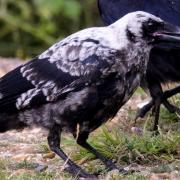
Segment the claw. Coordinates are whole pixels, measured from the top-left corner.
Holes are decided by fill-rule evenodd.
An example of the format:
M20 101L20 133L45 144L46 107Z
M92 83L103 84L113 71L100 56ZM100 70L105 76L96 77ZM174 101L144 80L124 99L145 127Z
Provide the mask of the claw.
M137 113L137 114L134 120L135 122L135 126L136 124L136 122L138 118L144 118L144 117L149 110L153 107L154 103L152 100L147 104L145 105L140 109L139 110Z
M91 174L88 173L84 171L80 168L76 167L78 168L71 167L69 165L67 168L66 166L64 170L69 173L71 174L75 174L74 175L79 177L88 179L89 180L96 180L97 178L95 175Z
M107 161L106 162L106 166L108 169L108 171L111 171L115 169L119 169L118 168L110 159Z
M130 173L130 171L128 171L123 168L120 168L118 169L119 171L122 175L126 175Z

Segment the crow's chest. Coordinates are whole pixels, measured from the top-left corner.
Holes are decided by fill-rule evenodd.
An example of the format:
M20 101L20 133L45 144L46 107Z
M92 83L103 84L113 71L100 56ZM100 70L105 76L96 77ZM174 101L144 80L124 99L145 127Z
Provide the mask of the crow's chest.
M111 81L111 85L107 86L109 85L100 88L98 94L100 94L99 96L99 100L96 105L96 109L89 120L90 122L90 126L88 127L92 130L96 129L97 128L102 124L104 123L109 119L114 117L117 113L120 108L127 102L134 92L139 85L140 83L141 75L138 73L133 73L131 74L127 74L126 77L119 79L114 80Z
M111 81L111 85L102 87L102 89L100 89L99 93L101 93L101 100L104 102L102 103L109 105L107 106L111 106L113 104L117 105L119 109L127 100L128 100L136 89L140 84L141 76L142 76L141 73L140 73L133 71L125 74L124 77L120 77L116 79ZM109 100L109 103L106 102Z

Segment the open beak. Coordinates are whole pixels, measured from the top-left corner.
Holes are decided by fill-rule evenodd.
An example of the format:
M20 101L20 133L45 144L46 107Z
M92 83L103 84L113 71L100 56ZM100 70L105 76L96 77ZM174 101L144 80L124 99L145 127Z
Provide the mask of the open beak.
M174 45L172 44L180 46L180 27L172 25L168 23L167 22L164 26L164 29L162 31L156 32L153 34L155 44L158 43L156 44L163 43L167 44L171 43L169 44Z

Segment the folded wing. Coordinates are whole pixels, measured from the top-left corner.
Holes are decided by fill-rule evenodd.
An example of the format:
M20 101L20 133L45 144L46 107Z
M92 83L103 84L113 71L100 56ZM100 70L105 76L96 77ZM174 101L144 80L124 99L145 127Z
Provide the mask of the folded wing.
M10 72L0 79L0 112L13 112L27 108L29 108L49 102L57 100L57 98L65 96L68 92L77 91L91 84L102 81L110 73L109 68L113 61L114 60L110 57L114 57L114 50L109 49L106 47L101 46L99 42L92 39L87 39L82 41L77 39L71 39L71 41L66 42L60 42L54 45L38 57L21 66Z

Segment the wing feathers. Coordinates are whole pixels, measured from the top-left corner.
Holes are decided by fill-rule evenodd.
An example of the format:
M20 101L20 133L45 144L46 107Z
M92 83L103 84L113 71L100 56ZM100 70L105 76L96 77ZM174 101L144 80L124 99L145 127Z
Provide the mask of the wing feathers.
M0 100L0 112L9 111L8 109L11 106L10 111L14 111L46 103L50 101L55 101L57 98L62 97L68 93L73 91L77 91L89 85L97 82L101 82L101 78L103 81L103 73L106 69L106 76L108 76L108 70L113 62L112 56L114 56L113 52L107 48L100 45L98 40L89 39L81 41L76 38L67 43L66 42L57 44L53 46L48 50L37 58L17 68L1 78L0 85L0 94L2 97ZM104 54L106 55L107 59L104 58Z
M0 93L1 93L3 97L5 97L18 94L27 90L34 87L33 86L30 82L29 82L25 79L27 78L22 77L22 75L20 71L21 66L12 71L8 73L0 79Z

